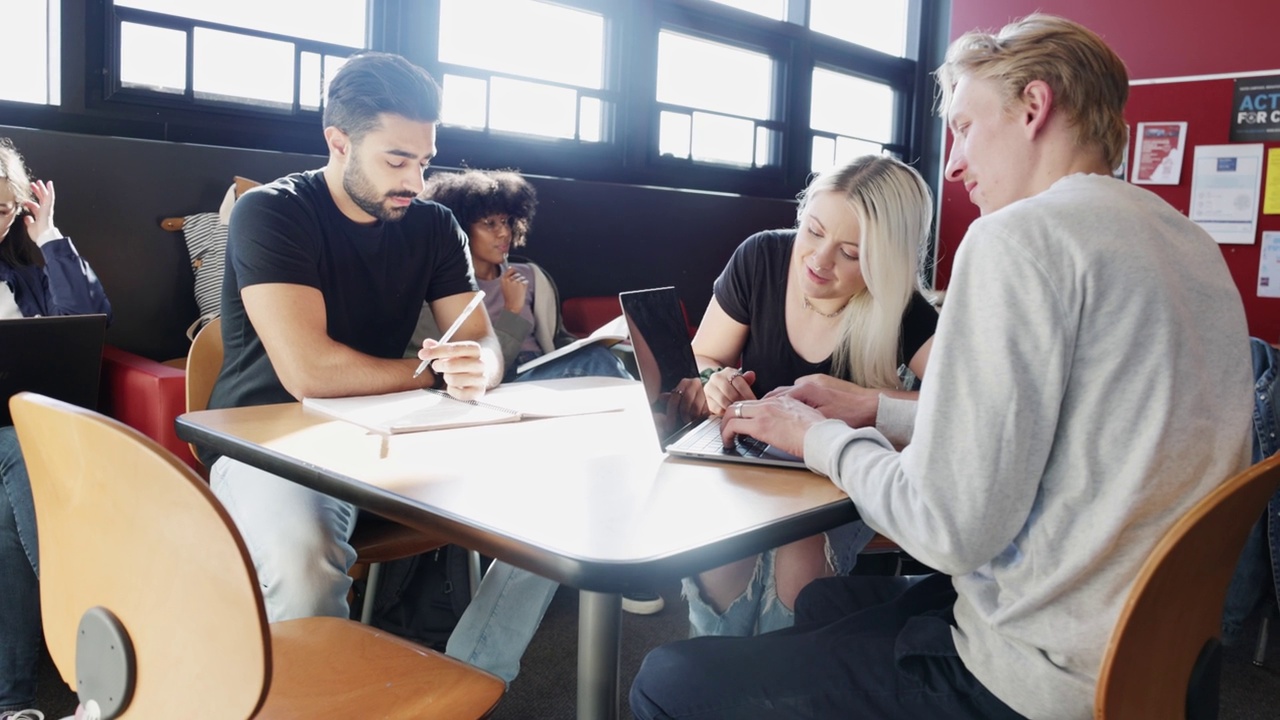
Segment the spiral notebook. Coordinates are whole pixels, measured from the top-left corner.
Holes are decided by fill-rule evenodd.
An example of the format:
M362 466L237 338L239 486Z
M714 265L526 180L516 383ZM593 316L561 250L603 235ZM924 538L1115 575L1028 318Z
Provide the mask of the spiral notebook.
M509 384L491 390L478 401L461 401L439 390L412 390L389 394L338 398L303 398L305 407L383 434L394 434L516 422L528 419L558 417L615 411L623 408L610 395L592 392L587 389L561 389L556 387L558 380Z

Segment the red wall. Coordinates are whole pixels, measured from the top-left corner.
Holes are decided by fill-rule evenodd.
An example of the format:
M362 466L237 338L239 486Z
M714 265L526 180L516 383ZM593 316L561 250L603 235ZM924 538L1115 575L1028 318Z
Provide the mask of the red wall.
M1035 11L1061 15L1082 23L1101 35L1123 59L1133 80L1273 70L1280 67L1280 57L1274 42L1274 28L1280 25L1280 3L1275 0L1219 0L1206 12L1204 3L1173 0L953 0L951 38L975 28L996 30L1011 20ZM1193 149L1196 144L1226 144L1230 124L1231 80L1163 85L1139 85L1133 87L1127 117L1134 131L1138 121L1188 121L1188 144L1180 186L1147 186L1185 213L1189 198ZM1274 341L1280 340L1280 299L1256 298L1259 245L1223 247L1224 254L1244 300L1252 334ZM939 225L938 286L947 287L954 253L970 223L979 215L958 185L949 182L943 187ZM1259 230L1280 230L1280 216L1260 215Z

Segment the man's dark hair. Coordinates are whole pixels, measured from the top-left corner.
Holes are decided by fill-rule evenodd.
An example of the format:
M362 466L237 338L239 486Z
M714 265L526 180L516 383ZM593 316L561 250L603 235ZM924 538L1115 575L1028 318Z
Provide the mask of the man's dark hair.
M524 245L537 204L535 189L517 172L512 170L487 171L479 170L467 170L463 172L436 172L429 176L420 197L442 204L452 211L462 228L469 232L473 224L487 217L498 215L508 215L512 230L512 246L519 247Z
M398 55L378 52L366 52L351 56L332 78L323 115L323 126L335 127L356 141L378 126L380 113L391 113L416 122L439 122L442 92L432 77L424 70Z

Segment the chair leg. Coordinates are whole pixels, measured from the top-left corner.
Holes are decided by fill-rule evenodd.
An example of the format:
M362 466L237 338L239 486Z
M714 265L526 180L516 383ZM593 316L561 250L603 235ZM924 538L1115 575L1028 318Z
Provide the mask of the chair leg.
M360 623L367 625L371 624L372 617L374 609L377 587L381 571L381 563L370 563L366 580L364 599L361 610Z
M1264 665L1269 638L1269 626L1274 611L1268 610L1262 619L1259 634L1252 661L1254 665L1260 667Z

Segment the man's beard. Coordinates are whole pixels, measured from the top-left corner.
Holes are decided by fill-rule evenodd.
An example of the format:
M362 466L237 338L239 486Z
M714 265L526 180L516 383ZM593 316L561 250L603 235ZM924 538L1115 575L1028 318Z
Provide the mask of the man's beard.
M360 168L358 156L353 155L344 171L342 181L344 191L361 210L381 221L388 222L396 222L402 219L408 211L408 206L389 206L386 202L388 198L397 197L413 198L414 194L402 191L380 194Z

